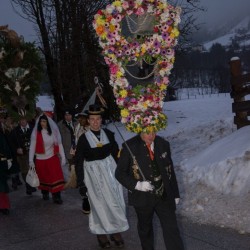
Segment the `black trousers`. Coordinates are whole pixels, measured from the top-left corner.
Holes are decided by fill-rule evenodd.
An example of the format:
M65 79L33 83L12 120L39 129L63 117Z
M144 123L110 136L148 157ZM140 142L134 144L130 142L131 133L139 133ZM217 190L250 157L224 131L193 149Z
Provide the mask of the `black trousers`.
M165 245L167 250L184 250L183 242L182 241L176 220L175 209L167 200L163 200L159 198L152 194L152 199L148 203L147 207L140 207L134 206L137 215L138 221L137 227L139 236L140 237L141 245L143 250L154 250L154 241L153 222L153 218L155 212L159 218L162 229Z

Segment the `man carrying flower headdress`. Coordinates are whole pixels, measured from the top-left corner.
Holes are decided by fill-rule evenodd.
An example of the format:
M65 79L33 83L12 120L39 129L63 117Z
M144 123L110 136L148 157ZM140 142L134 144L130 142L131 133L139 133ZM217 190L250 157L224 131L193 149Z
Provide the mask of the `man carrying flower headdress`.
M153 216L155 212L159 218L162 228L165 245L167 250L183 250L184 248L177 224L175 212L176 206L179 201L179 192L175 173L172 162L169 142L165 140L152 131L142 130L144 131L124 143L121 152L115 175L118 181L129 190L128 195L128 201L135 209L138 220L138 232L143 250L154 250ZM136 165L134 160L136 160Z

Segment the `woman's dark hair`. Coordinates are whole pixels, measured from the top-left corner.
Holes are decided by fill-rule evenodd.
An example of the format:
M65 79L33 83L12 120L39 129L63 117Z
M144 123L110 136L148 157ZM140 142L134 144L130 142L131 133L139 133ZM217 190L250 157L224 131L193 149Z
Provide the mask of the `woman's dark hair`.
M52 133L51 127L50 127L48 119L46 115L41 115L39 118L37 130L38 130L40 133L42 129L41 125L41 121L42 119L47 121L47 130L49 135L53 134Z

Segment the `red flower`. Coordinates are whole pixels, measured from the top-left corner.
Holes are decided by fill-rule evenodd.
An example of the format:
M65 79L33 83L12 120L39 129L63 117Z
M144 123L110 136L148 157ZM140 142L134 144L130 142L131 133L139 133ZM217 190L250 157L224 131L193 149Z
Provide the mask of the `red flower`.
M158 32L159 31L158 27L154 27L154 32Z

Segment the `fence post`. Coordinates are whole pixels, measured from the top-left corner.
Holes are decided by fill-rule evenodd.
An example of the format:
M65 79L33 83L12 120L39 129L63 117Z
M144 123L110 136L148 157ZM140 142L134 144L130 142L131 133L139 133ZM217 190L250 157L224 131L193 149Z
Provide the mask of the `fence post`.
M237 128L238 129L242 127L250 124L248 120L248 112L250 111L249 106L249 101L245 101L245 94L246 96L248 90L245 87L246 82L248 81L249 75L250 74L244 75L242 73L241 62L239 57L232 57L230 61L231 83L232 90L231 92L231 96L234 100L234 102L232 105L232 111L235 112L234 123L236 124Z

